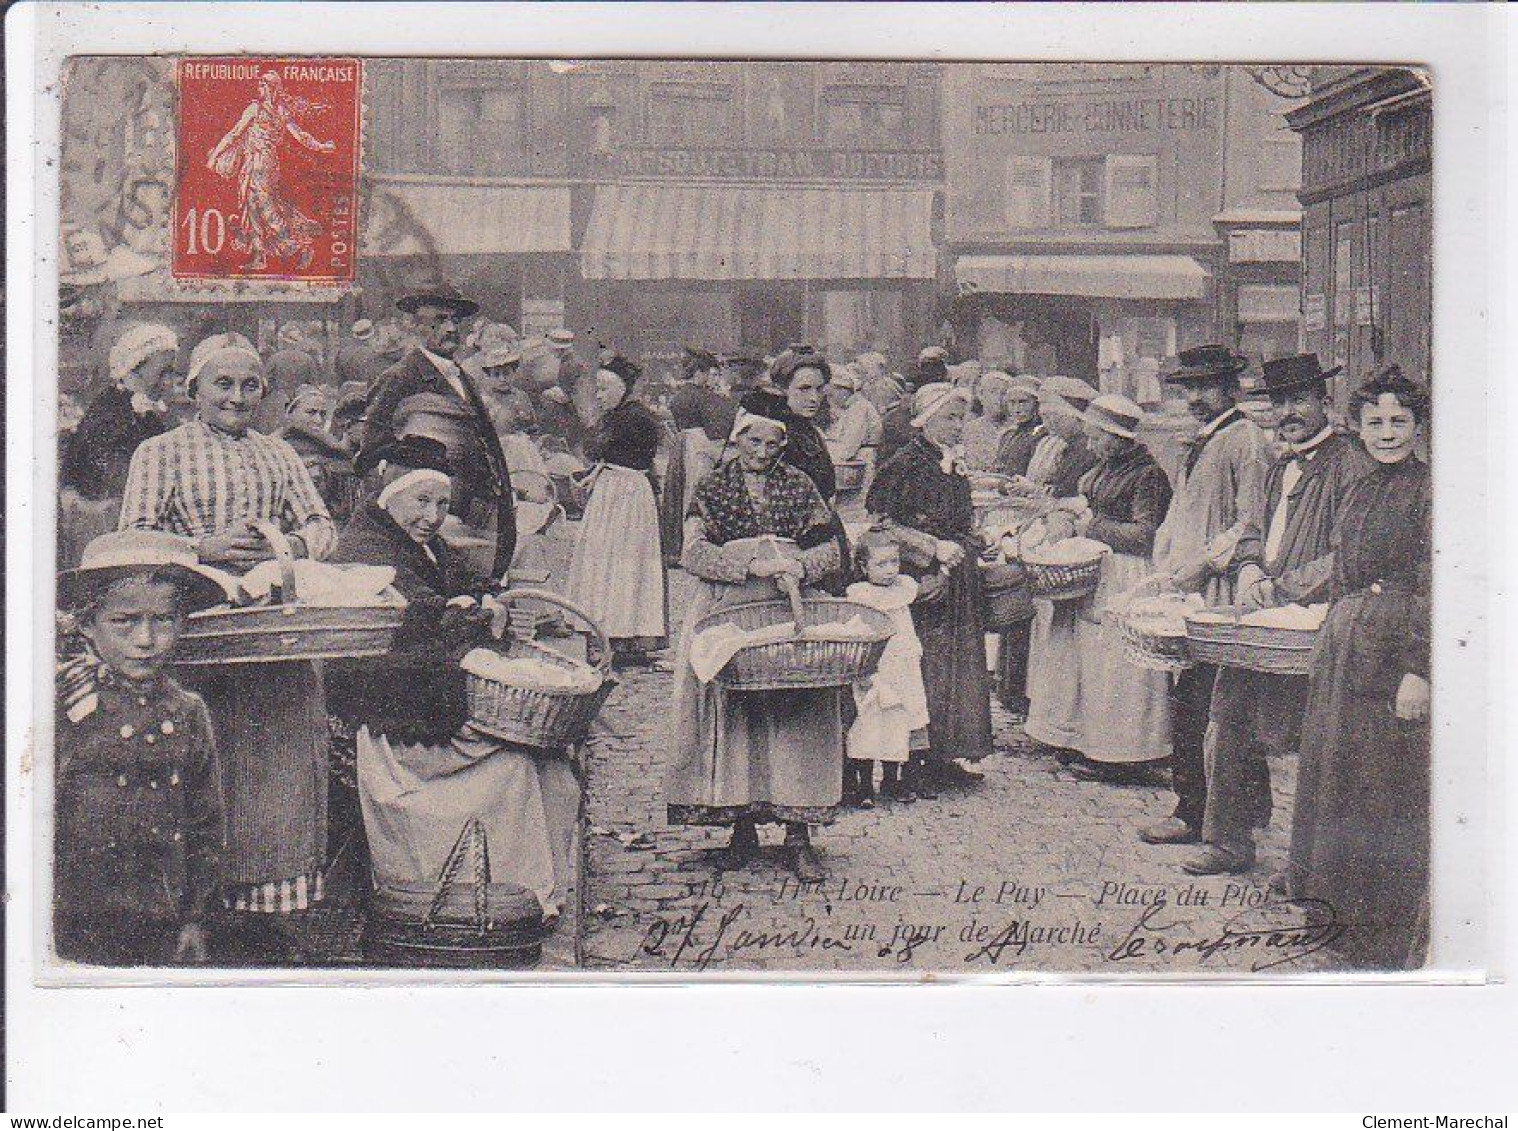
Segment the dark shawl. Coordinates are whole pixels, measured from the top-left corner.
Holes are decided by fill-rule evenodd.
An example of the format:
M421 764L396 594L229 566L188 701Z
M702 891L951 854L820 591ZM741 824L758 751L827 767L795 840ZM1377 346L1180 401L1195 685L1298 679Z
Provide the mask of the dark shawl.
M740 460L732 459L716 468L704 478L694 493L692 507L701 517L708 541L720 546L736 540L769 534L793 539L805 550L826 542L832 535L831 525L820 525L815 521L824 506L814 483L804 474L782 462L776 464L766 479L764 506L757 508L748 490Z
M992 470L999 474L1011 476L1025 476L1034 451L1040 438L1038 421L1034 420L1021 427L1010 428L1002 433Z
M490 643L488 616L478 609L446 608L449 598L476 593L473 580L440 537L428 543L437 559L436 563L376 504L362 506L341 533L332 561L393 566L396 570L395 586L409 603L391 652L381 657L327 662L325 674L329 710L356 729L363 724L395 741L433 745L445 742L467 721L465 675L457 663L474 646Z
M1167 511L1172 493L1167 477L1143 445L1135 441L1112 459L1098 462L1079 484L1080 493L1084 494L1095 516L1087 537L1107 544L1120 553L1147 558L1152 552L1154 537Z
M791 411L783 396L768 390L754 389L744 396L741 406L747 411L779 421L787 427L787 439L782 458L789 464L806 473L816 486L824 501L831 503L836 494L836 473L822 434L813 422Z
M652 413L639 401L627 399L603 415L586 447L587 454L592 461L602 461L642 472L651 472L662 433L662 427Z
M60 466L60 482L63 487L75 489L85 499L96 500L122 497L132 455L142 442L167 430L163 417L156 413L139 414L132 408L131 391L113 384L90 401L77 428L65 443Z
M992 752L992 735L984 638L984 598L978 556L983 544L975 529L970 483L964 475L942 470L940 450L919 434L879 471L865 503L901 544L904 571L919 577L938 576L932 543L936 539L956 541L967 551L964 560L946 575L941 593L931 601L921 598L912 605L913 621L923 647L922 670L930 717L929 735L933 758L978 760Z

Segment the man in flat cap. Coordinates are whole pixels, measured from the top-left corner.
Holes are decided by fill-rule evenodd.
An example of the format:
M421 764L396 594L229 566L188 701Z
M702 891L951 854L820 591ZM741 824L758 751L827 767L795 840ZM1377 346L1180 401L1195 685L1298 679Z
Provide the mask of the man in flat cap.
M360 475L367 475L376 465L382 452L397 439L396 408L402 401L419 394L435 394L463 405L486 460L481 481L461 485L468 495L493 501L496 548L492 572L498 578L509 570L516 544L516 525L510 473L487 407L472 378L454 359L462 340L461 323L478 312L478 304L460 295L453 287L445 283L419 289L402 297L395 305L414 320L423 343L378 377L373 391L356 465Z

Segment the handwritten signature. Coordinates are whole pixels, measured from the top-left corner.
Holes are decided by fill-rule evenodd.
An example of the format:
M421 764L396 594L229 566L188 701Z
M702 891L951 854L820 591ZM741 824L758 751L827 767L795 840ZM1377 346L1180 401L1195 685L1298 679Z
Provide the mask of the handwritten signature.
M1331 906L1320 900L1303 899L1240 912L1223 924L1220 934L1195 938L1177 938L1178 929L1188 925L1182 921L1160 921L1170 910L1162 905L1150 905L1135 924L1106 955L1107 961L1118 962L1154 957L1175 959L1194 954L1204 963L1219 955L1250 951L1261 952L1250 968L1253 973L1298 961L1334 943L1344 935L1347 927L1338 921ZM1305 913L1306 922L1252 926L1247 923L1249 917L1269 909L1279 910L1293 907Z
M798 954L809 951L849 951L853 949L850 943L822 929L812 917L805 915L799 925L773 930L753 930L738 925L746 913L746 905L738 904L709 922L710 902L703 902L691 913L671 920L657 919L650 924L641 947L643 954L667 960L671 969L686 961L702 972L715 960L733 958L745 952L784 951ZM709 933L702 931L705 923Z

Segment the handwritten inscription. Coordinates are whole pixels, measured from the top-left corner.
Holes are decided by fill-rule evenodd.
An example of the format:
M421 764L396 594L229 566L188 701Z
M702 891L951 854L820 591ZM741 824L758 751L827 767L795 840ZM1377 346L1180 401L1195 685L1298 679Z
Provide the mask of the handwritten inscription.
M1275 901L1264 887L1247 879L1167 885L1113 880L1096 883L1030 883L1019 878L963 879L943 890L920 892L905 884L847 877L806 884L787 878L758 890L725 886L720 878L700 885L694 910L656 918L644 926L639 955L673 968L704 970L732 963L750 967L770 955L778 964L795 958L799 967L886 965L897 968L1015 968L1043 953L1085 953L1089 968L1264 970L1300 962L1341 940L1347 928L1324 903Z

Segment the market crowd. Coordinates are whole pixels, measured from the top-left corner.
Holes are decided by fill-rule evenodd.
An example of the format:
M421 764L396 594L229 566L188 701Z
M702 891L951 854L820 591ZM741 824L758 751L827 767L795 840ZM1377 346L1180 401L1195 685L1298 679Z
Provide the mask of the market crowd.
M1334 398L1341 374L1309 354L1252 364L1223 345L1183 349L1164 378L1168 403L1143 406L1069 375L1020 372L929 345L902 375L878 352L843 361L801 343L749 360L688 348L679 374L655 381L635 360L562 330L526 339L444 284L409 293L381 325L362 320L336 346L286 334L264 351L233 331L184 342L169 326L132 324L110 346L107 374L61 440L55 941L62 956L107 963L293 961L286 924L322 901L337 848L352 845L373 888L434 883L465 823L483 822L496 878L518 884L549 926L563 908L579 789L574 750L526 750L472 725L460 658L520 631L505 596L513 583L547 584L601 626L615 666L670 672L668 821L730 827L721 868L743 868L759 850L761 825L781 825L787 862L804 882L826 876L827 828L842 807L904 806L977 785L995 748L991 697L1074 774L1099 782L1168 784L1175 804L1133 833L1148 843L1195 845L1180 866L1191 875L1244 874L1257 867L1254 833L1271 819L1271 759L1300 758L1288 860L1269 881L1282 897L1332 909L1348 966L1394 970L1424 962L1428 907L1431 509L1426 385L1388 366ZM253 578L279 545L303 562L385 567L408 604L393 646L381 657L175 667L173 653L187 614L226 602L228 579ZM700 631L741 605L828 597L869 607L891 625L879 666L859 684L744 693L714 677L734 637ZM1197 664L1170 673L1135 663L1122 630L1126 604L1139 595L1192 595L1196 608L1326 607L1306 676ZM1028 615L993 625L987 594L1020 569L986 515L988 494L1033 508L1041 544L1101 543L1095 592L1027 602ZM555 523L579 519L568 571L554 575L544 543ZM695 579L695 595L674 621L668 596L674 568Z

